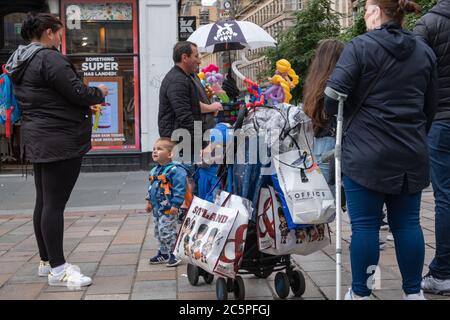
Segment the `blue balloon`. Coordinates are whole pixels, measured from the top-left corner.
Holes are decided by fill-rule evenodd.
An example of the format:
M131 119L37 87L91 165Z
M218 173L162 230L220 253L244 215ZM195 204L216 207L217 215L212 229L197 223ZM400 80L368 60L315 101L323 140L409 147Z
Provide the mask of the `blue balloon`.
M230 140L228 139L232 139L233 134L231 129L233 129L231 125L227 123L218 123L210 132L210 139L212 143L219 144L225 144Z

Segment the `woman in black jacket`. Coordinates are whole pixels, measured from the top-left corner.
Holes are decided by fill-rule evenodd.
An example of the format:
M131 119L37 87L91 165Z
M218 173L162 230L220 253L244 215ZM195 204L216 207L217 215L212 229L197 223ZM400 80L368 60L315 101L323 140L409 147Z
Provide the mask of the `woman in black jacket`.
M62 22L50 14L40 13L38 14L29 14L23 24L21 34L24 39L31 43L26 46L20 46L8 60L6 69L13 82L15 96L22 109L21 142L21 157L32 162L34 171L36 192L36 201L33 219L35 232L41 259L38 271L39 276L47 276L49 285L79 287L91 284L91 279L81 274L79 270L65 261L63 249L63 235L64 225L63 212L79 174L83 155L91 149L91 118L90 105L101 103L109 92L103 84L97 88L91 88L84 85L70 61L58 51L63 31Z
M326 86L349 96L344 109L344 129L342 160L343 181L352 228L352 235L350 251L352 274L352 286L345 299L367 299L371 293L370 279L379 261L379 233L383 204L387 206L389 225L394 237L397 259L403 280L404 299L425 299L420 287L424 258L424 239L420 224L420 206L422 190L429 185L429 167L427 143L427 133L436 110L436 91L437 87L436 58L433 52L424 42L417 40L412 33L403 30L401 26L404 14L408 12L418 12L421 8L410 0L367 0L365 18L369 32L353 39L345 48ZM330 115L337 114L337 102L326 97L324 106Z

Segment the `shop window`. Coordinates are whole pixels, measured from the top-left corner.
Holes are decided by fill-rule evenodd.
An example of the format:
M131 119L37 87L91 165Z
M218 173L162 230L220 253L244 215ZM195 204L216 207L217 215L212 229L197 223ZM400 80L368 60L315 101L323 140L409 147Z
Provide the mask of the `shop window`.
M26 13L12 13L4 17L4 40L3 49L15 50L19 45L23 45L27 43L21 38L21 32L22 24L26 17Z
M65 42L63 46L67 55L74 64L86 84L93 86L104 84L108 86L110 93L102 105L92 106L93 128L92 141L93 151L118 150L139 150L139 107L136 102L139 91L137 69L138 71L138 50L136 41L137 33L136 12L132 12L136 8L135 1L115 1L85 0L73 1L65 0L63 5L66 22ZM79 17L78 21L68 14L73 9Z
M132 4L113 3L113 4L82 4L76 4L79 8L80 20L80 27L78 28L68 26L66 33L66 40L67 54L81 54L104 53L133 53L133 35L132 12Z

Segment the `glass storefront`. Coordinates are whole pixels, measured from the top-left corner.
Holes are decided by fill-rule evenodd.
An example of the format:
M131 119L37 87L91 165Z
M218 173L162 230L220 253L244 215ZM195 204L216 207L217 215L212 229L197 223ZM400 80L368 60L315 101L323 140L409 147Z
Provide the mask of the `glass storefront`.
M26 42L22 39L21 34L22 23L26 17L26 13L12 13L5 16L4 19L3 34L4 38L3 49L13 51L20 45L26 44Z
M93 152L116 151L140 151L139 118L139 110L138 99L139 95L138 74L138 67L139 59L137 43L137 8L135 0L110 0L106 1L96 0L62 0L61 5L62 17L65 22L66 29L63 41L62 51L70 58L83 78L85 83L92 86L103 84L108 86L110 94L102 105L92 106L93 128L92 140L93 144Z

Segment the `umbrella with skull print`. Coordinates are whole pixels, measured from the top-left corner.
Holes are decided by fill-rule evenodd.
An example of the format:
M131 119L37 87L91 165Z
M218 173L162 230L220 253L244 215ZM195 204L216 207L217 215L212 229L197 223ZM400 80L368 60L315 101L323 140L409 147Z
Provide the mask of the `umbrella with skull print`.
M215 52L246 49L252 50L264 47L276 47L276 41L263 29L254 23L246 21L239 21L233 20L231 21L221 21L203 26L196 30L188 39L199 47L200 51L212 53Z

